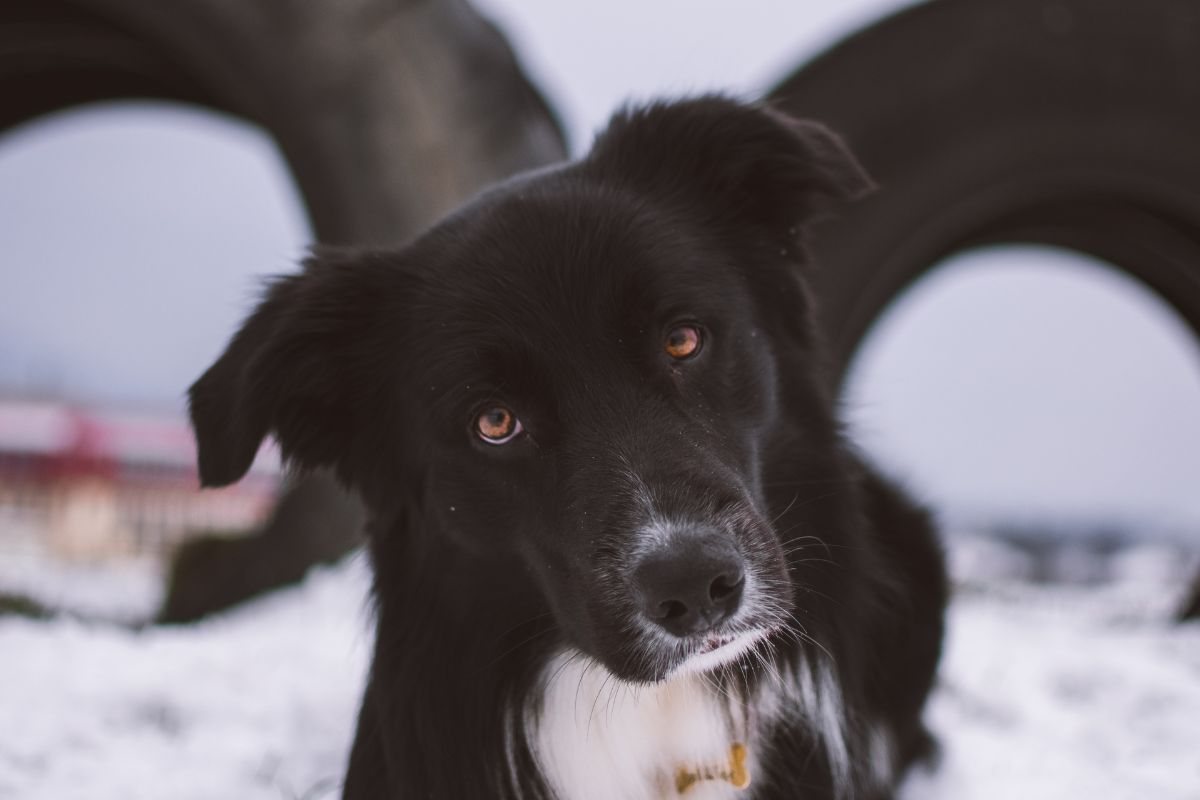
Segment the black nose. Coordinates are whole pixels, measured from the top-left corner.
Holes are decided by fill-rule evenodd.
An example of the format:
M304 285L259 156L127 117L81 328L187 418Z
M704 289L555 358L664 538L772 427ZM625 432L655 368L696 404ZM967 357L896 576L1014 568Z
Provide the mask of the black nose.
M710 630L731 617L739 608L744 586L744 571L742 560L730 541L716 534L680 537L669 547L647 556L634 570L634 582L641 597L643 611L650 620L672 634L680 637Z

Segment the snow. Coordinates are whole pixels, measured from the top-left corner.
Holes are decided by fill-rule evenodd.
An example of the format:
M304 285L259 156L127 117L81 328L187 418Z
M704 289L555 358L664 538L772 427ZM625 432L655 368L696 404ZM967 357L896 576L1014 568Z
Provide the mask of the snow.
M906 800L1002 799L1060 800L1064 798L1192 800L1200 796L1200 625L1172 625L1166 600L1179 597L1158 584L1098 588L1018 585L959 591L951 611L947 650L939 686L928 716L944 747L943 759L934 774L917 774L909 783Z
M300 588L281 592L214 620L191 627L131 629L64 618L49 623L10 618L0 622L0 704L5 722L0 741L0 798L36 800L176 799L314 800L338 795L369 653L366 567L356 558L336 568L314 571Z
M367 569L357 555L335 567L318 569L302 584L195 627L141 629L62 617L47 622L0 617L0 703L5 724L0 740L0 798L30 800L136 800L140 798L306 800L337 797L369 655ZM928 716L944 747L940 765L909 780L901 800L995 800L1053 798L1193 800L1200 795L1200 625L1169 622L1197 554L1170 544L1145 544L1118 554L1108 580L1091 584L1032 583L1022 579L1024 556L995 541L960 539L951 554L957 581L942 676ZM45 573L49 585L70 573Z
M92 564L57 561L47 558L42 549L42 530L29 524L28 531L12 532L22 521L0 509L0 531L7 527L3 556L0 560L0 591L27 598L48 609L62 609L77 617L133 624L152 617L163 599L163 571L157 559L144 557L106 564L101 570Z

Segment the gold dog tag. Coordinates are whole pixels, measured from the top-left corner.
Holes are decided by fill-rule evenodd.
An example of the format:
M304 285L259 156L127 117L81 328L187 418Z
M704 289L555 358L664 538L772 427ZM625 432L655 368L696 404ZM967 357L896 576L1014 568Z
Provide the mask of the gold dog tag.
M687 767L681 767L677 770L676 779L677 793L682 794L699 782L711 780L724 780L739 790L747 788L750 784L750 774L746 763L748 754L747 749L742 743L734 743L731 747L727 764L715 766L710 765L694 770Z

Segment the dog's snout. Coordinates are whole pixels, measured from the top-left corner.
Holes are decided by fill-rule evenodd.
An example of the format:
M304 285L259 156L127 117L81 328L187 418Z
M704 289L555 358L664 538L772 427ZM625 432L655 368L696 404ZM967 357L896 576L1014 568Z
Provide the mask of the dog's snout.
M741 557L727 538L714 534L681 537L669 546L644 558L634 571L634 583L641 598L643 612L647 618L673 635L681 637L706 631L716 627L734 615L740 606L745 580L745 572Z

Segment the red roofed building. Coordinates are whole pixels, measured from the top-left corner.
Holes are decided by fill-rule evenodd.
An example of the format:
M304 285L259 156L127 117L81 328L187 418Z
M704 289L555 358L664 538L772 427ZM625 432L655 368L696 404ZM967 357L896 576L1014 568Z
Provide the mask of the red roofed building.
M162 554L191 532L202 530L241 530L259 523L269 510L281 476L276 450L264 449L245 479L233 487L200 491L195 465L195 444L189 427L180 418L82 409L58 402L0 400L0 540L74 559L94 559L120 555Z

